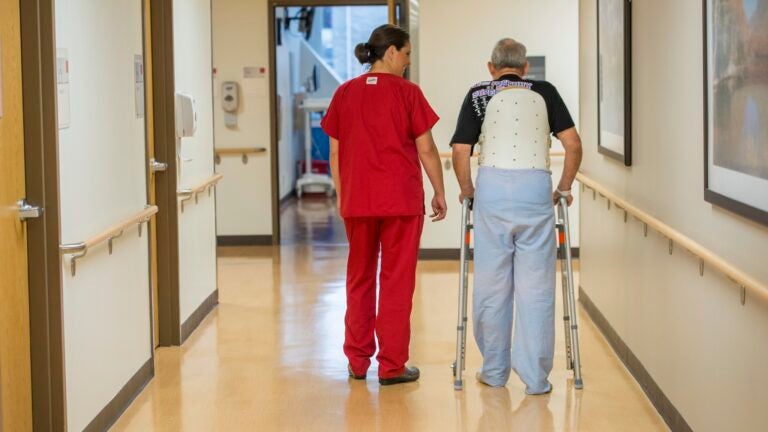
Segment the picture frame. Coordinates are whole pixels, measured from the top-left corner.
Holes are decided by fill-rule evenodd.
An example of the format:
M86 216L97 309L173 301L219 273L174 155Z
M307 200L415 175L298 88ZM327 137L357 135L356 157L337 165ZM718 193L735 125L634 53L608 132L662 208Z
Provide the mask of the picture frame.
M768 116L768 0L747 0L738 2L721 0L703 0L704 90L704 199L708 202L759 223L768 226L768 125L765 120Z
M528 56L527 59L529 63L529 70L526 79L541 81L546 81L546 56Z
M597 19L598 133L598 149L599 153L621 162L626 166L632 166L632 127L631 105L632 100L631 63L631 0L596 0L597 8Z

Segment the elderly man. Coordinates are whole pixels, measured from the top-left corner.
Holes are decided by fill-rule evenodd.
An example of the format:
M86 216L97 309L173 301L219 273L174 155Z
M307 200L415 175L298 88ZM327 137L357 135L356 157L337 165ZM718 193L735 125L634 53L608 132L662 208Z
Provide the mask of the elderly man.
M581 143L570 114L555 87L547 81L524 80L529 67L525 46L511 39L503 39L495 45L488 69L494 80L479 83L470 89L463 103L451 145L454 168L461 190L460 201L467 197L474 198L475 254L473 308L474 336L483 356L483 366L476 376L480 382L490 386L504 386L509 379L510 371L514 370L525 384L527 394L546 394L553 389L548 377L553 365L554 342L555 269L556 251L553 204L565 196L569 205L572 201L570 190L581 161ZM564 168L557 188L553 193L549 155L551 133L562 142L566 152ZM476 192L470 175L470 158L475 144L481 145ZM512 339L513 304L516 312L514 343Z

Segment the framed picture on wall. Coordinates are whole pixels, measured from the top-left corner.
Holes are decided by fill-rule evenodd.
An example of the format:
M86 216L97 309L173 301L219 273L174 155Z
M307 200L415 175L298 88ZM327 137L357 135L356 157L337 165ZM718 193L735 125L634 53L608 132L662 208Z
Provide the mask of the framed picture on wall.
M704 138L705 200L768 226L768 0L703 0L704 20L704 78L705 122Z
M597 30L598 50L598 152L621 162L627 166L631 166L631 4L630 0L597 0L598 26Z
M545 56L528 56L527 59L529 63L529 70L526 76L527 79L543 81L546 80L546 60Z

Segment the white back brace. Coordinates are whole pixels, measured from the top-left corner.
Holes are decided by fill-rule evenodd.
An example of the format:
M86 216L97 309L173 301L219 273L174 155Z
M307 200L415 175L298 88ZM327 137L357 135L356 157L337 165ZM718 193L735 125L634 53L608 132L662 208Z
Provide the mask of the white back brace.
M550 164L549 150L551 146L550 129L545 101L541 95L531 90L520 88L511 88L499 92L491 98L487 106L479 140L482 149L479 158L479 165L508 169L544 169L549 170Z

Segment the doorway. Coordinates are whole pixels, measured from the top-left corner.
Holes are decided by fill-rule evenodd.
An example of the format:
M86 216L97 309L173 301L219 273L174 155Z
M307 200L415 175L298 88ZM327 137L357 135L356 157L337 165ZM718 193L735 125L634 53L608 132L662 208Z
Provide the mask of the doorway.
M329 139L320 127L320 122L336 89L340 84L365 72L365 68L354 58L354 48L358 43L367 41L371 31L383 23L394 22L407 29L407 1L350 1L274 0L269 5L271 75L270 90L272 103L271 118L273 242L278 245L292 245L313 243L332 244L346 244L346 238L343 223L338 213L335 194L330 175L329 152Z

